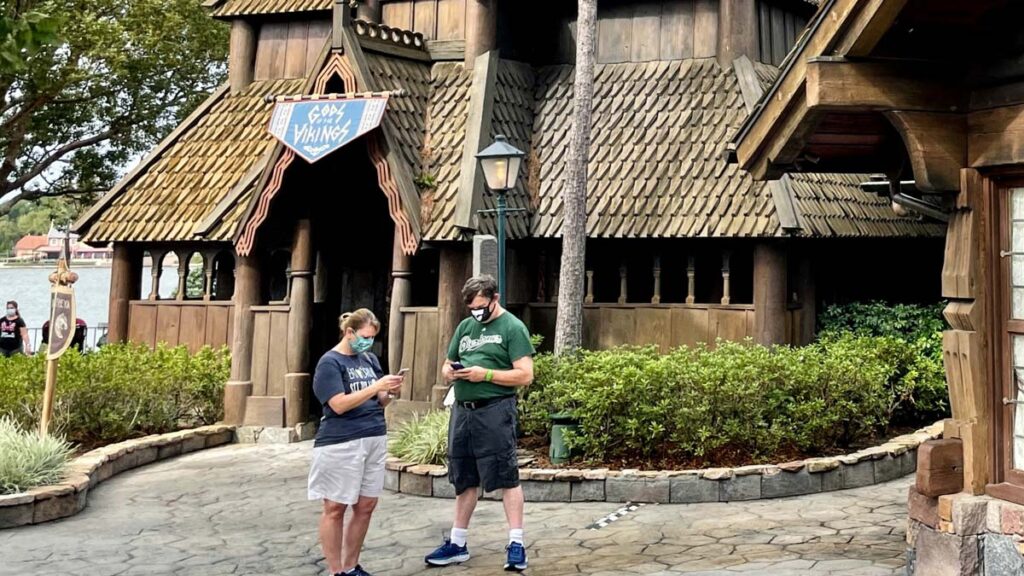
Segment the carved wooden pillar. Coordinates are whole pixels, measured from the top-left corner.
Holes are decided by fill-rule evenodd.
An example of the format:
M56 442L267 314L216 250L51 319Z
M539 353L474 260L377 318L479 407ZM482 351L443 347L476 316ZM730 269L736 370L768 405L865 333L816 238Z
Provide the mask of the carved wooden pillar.
M207 252L203 253L204 271L204 279L203 300L209 302L212 298L213 278L214 270L215 252Z
M654 261L653 271L654 283L653 294L651 302L653 304L661 304L661 273L660 258L655 256Z
M411 302L411 274L410 269L411 257L403 251L400 232L396 229L393 246L392 275L392 288L388 328L388 351L389 369L391 373L397 373L403 366L404 321L401 309L408 306ZM411 399L412 385L413 381L411 377L405 379L401 396L405 399Z
M721 299L721 305L729 305L731 301L730 290L730 255L729 251L724 251L722 258L722 271L723 291L723 295Z
M763 242L756 246L754 252L754 312L755 316L754 341L764 345L782 344L786 342L787 282L787 267L786 254L783 247L776 243Z
M466 0L466 22L465 65L466 69L472 69L478 56L496 48L496 17L497 13L496 0Z
M187 279L189 272L189 262L192 254L186 252L183 257L183 253L175 251L178 258L178 282L176 300L181 301L186 298L187 284Z
M695 304L695 256L688 256L687 273L687 295L685 301L688 304Z
M619 269L620 283L620 287L618 301L619 304L626 304L628 301L628 273L626 265L622 265Z
M231 352L231 374L225 388L225 423L232 425L241 425L244 419L247 399L252 393L251 369L253 341L254 317L251 307L259 303L260 293L260 269L255 255L236 257L234 288L234 322Z
M586 272L586 284L587 282L586 290L585 303L594 303L594 292L593 279L594 273L591 269Z
M253 81L257 41L256 29L247 21L240 19L234 19L231 26L229 56L229 83L231 93L237 93L245 89Z
M815 335L816 317L816 286L810 254L804 253L800 261L799 274L798 295L801 305L801 323L799 331L799 341L791 343L795 345L805 345L813 341Z
M287 370L285 377L285 424L291 427L306 420L308 396L311 385L311 376L309 372L309 338L312 319L312 306L313 292L312 279L314 268L312 245L311 222L308 218L297 221L292 247L291 262L288 327Z
M111 273L107 341L111 343L121 343L127 341L129 332L130 312L130 302L139 298L141 290L141 256L136 249L127 244L121 243L115 243Z
M458 324L467 314L461 291L471 273L471 253L456 244L442 247L440 255L438 297L438 345L437 358L441 361L447 357L448 346ZM436 375L434 392L431 399L439 407L448 385L442 380L439 369Z
M151 291L148 297L149 300L154 301L158 300L159 296L159 287L162 270L163 260L167 252L165 251L156 251L150 250L151 262Z

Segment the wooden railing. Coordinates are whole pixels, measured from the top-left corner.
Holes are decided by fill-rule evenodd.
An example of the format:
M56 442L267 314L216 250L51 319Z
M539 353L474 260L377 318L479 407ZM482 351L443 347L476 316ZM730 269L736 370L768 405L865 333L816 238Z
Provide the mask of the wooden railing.
M185 345L193 352L197 351L205 345L216 347L230 344L233 326L233 306L231 301L208 301L136 300L130 302L128 340L153 347L160 341L172 346Z

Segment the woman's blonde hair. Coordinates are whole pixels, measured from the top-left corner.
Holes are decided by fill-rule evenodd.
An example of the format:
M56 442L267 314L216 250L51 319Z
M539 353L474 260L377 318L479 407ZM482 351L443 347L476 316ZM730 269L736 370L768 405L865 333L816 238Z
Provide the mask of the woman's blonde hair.
M380 322L373 312L365 308L342 314L339 318L339 327L343 338L348 329L352 329L355 332L363 328L368 324L372 325L376 330L380 331Z

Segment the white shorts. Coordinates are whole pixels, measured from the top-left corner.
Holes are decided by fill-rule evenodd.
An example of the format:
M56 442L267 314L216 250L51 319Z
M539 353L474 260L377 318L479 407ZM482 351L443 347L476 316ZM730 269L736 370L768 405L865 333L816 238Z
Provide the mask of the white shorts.
M348 505L356 505L360 496L378 498L383 490L387 452L387 436L376 436L314 448L308 483L308 500L327 500Z

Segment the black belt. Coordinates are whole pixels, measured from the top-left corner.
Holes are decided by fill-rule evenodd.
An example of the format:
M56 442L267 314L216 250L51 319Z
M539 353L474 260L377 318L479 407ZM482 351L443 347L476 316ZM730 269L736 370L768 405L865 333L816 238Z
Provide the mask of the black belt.
M510 395L501 396L472 401L457 401L456 404L463 408L471 410L476 410L509 398L514 398Z

